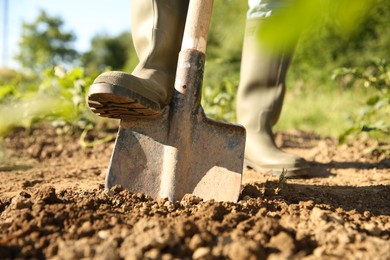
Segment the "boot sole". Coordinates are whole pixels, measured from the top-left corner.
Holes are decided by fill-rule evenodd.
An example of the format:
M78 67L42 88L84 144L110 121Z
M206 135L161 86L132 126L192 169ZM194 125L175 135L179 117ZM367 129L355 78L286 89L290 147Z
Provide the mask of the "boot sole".
M284 166L265 167L259 166L253 163L246 159L244 161L244 167L251 169L257 172L258 173L262 173L267 174L273 176L279 177L284 173L285 178L305 178L310 177L310 174L311 166L309 162L307 166L283 167Z
M129 119L151 117L155 117L162 113L161 107L157 104L128 89L115 85L103 83L94 83L90 88L88 94L88 104L92 112L103 117L121 119Z

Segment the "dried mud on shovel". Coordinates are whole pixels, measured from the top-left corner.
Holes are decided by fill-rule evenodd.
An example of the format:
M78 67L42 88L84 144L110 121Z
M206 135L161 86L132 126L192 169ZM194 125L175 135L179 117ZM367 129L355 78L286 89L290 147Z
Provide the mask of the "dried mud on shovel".
M356 140L348 145L338 146L334 140L300 132L278 134L277 142L286 150L323 164L313 171L314 178L299 180L285 180L245 170L243 189L238 203L204 201L188 194L181 201L171 202L165 199L154 200L142 194L134 194L118 186L106 191L102 185L113 143L100 144L88 149L79 147L77 136L58 137L52 128L42 128L28 133L21 131L10 134L4 141L8 158L0 163L0 259L29 258L74 259L236 259L390 259L390 193L389 158L375 152L380 143L364 140ZM91 140L99 135L91 133Z

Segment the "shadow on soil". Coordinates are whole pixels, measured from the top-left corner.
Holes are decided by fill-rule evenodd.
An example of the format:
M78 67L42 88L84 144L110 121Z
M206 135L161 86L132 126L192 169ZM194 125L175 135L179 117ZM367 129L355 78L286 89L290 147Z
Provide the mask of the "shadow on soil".
M329 169L390 169L390 159L383 159L382 161L374 163L360 162L338 162L322 163L318 163L318 166L321 167Z
M358 170L369 169L389 169L390 171L390 159L385 159L381 161L373 163L365 162L348 162L350 161L344 162L337 162L337 161L326 163L322 163L312 162L312 166L310 170L310 175L311 177L322 178L327 178L331 176L334 176L336 174L331 173L332 168L333 169L354 169Z
M355 210L362 214L366 211L368 211L376 215L383 215L390 216L390 204L388 200L390 193L390 185L381 185L357 187L349 186L336 186L314 185L288 183L288 180L281 188L279 181L268 181L264 183L258 183L246 185L243 190L241 196L243 197L248 196L256 198L278 199L282 199L291 205L310 200L317 204L326 204L334 208L341 208L346 211Z

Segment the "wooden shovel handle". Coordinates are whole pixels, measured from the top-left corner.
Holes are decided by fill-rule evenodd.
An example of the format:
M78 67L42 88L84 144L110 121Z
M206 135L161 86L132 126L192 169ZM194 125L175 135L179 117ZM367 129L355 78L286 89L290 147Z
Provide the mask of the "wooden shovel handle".
M185 29L182 44L181 51L188 49L195 49L205 54L206 49L208 33L210 24L213 4L213 0L190 0L187 17Z

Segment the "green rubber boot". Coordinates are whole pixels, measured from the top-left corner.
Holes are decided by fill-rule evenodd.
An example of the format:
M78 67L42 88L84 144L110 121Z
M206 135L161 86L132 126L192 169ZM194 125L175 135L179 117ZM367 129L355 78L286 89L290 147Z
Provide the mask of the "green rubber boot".
M237 98L237 121L246 128L247 133L245 153L245 165L259 172L269 173L275 175L280 175L282 171L286 171L286 177L298 177L303 175L307 175L307 170L309 163L302 158L282 151L275 144L272 128L278 120L281 112L285 91L285 79L292 53L278 52L271 53L269 49L266 50L260 46L256 33L262 21L262 18L247 19L245 35L242 55L240 81Z
M132 74L116 71L106 72L98 76L90 88L88 95L88 104L92 111L98 115L105 117L123 119L130 119L138 117L151 117L160 114L165 106L170 103L173 93L178 54L180 50L188 6L188 0L132 0L131 12L132 34L135 49L140 61Z

